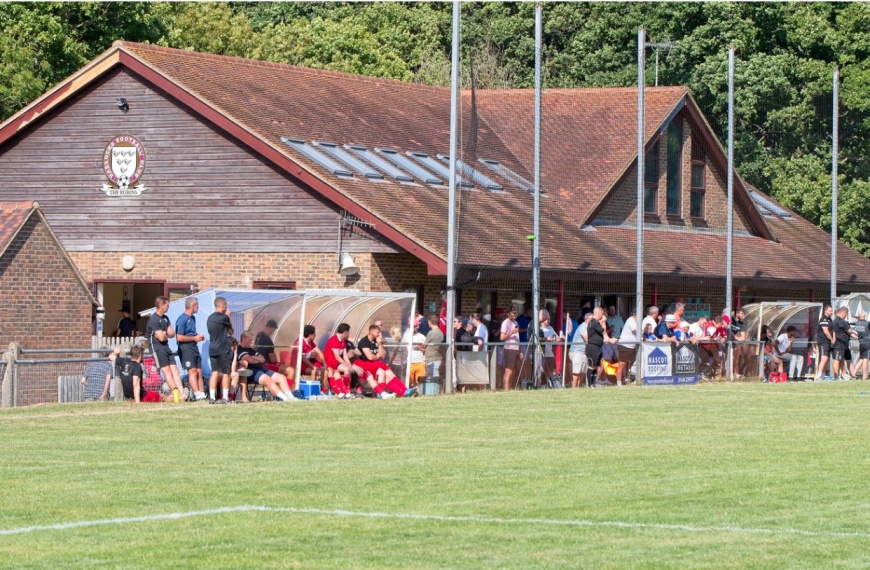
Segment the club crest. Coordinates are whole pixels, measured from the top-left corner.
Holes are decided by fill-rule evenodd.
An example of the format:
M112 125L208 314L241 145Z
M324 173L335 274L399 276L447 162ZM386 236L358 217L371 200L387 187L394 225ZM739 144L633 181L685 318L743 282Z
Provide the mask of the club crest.
M102 162L103 171L110 183L104 184L101 190L109 196L138 196L145 190L145 186L139 182L145 168L146 156L144 148L137 138L127 135L122 135L113 138L104 151Z

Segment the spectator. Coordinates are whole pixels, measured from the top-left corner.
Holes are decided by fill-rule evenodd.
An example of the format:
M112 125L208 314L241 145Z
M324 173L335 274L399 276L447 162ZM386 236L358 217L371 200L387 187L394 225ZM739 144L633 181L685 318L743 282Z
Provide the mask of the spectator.
M169 299L164 296L158 296L155 300L155 311L148 320L146 333L150 343L151 351L163 376L164 380L172 392L174 402L178 403L181 399L181 395L183 388L176 362L167 342L175 336L175 330L166 314L169 307Z
M604 372L601 363L604 343L616 343L617 339L609 337L606 329L607 325L606 316L604 308L599 306L594 309L592 320L588 323L586 352L588 365L587 378L587 386L593 387L597 379Z
M585 300L582 304L580 310L580 320L585 321L585 315L588 313L592 313L593 309L589 300Z
M868 360L870 360L870 324L866 319L866 312L862 310L858 310L856 314L858 320L853 326L853 330L858 334L860 355L858 360L855 364L852 372L852 376L857 378L858 372L861 369L863 381L868 379Z
M431 381L440 379L440 372L442 360L443 348L443 344L445 340L444 335L438 326L438 316L433 314L429 316L430 331L426 334L424 355L426 366L427 378Z
M655 335L658 340L677 342L676 333L675 329L677 325L676 317L673 315L667 315L655 330Z
M271 364L276 366L270 369L276 370L279 360L276 354L274 343L271 339L278 327L277 322L273 319L269 319L266 324L264 329L258 333L254 342L254 346L264 358L267 365Z
M416 325L417 323L418 332L424 335L428 335L428 334L431 329L428 319L419 314L419 311L415 320Z
M551 325L550 312L545 309L539 311L540 323L540 339L544 348L543 369L542 369L544 380L547 380L556 374L556 362L552 343L557 342L565 337L559 336Z
M503 350L504 359L503 390L509 390L512 376L519 371L519 367L521 363L520 344L520 329L517 320L519 312L515 306L511 306L506 319L501 323L499 340L504 343Z
M691 325L686 321L681 321L677 327L674 332L674 337L677 342L684 343L690 342L692 339L692 335L689 330Z
M793 379L798 378L802 373L803 365L804 361L803 356L793 353L796 331L796 326L788 326L786 332L777 337L777 352L782 361L789 363L789 369L788 378Z
M618 356L619 362L616 377L617 385L621 386L628 375L629 371L636 361L637 351L637 326L636 317L633 312L625 322L623 326L619 337L618 352Z
M419 332L419 327L412 323L412 327L409 327L402 339L402 344L406 346L410 340L411 345L409 379L410 386L417 386L421 380L426 378L427 373L424 353L426 336Z
M185 301L185 310L176 321L176 339L178 346L178 354L183 367L188 372L188 385L194 400L203 400L207 399L204 389L201 356L199 348L197 343L204 340L204 335L198 333L195 315L199 310L198 298L190 296Z
M742 307L737 307L734 312L734 317L730 322L730 335L729 339L732 343L732 360L736 361L735 377L740 378L744 376L747 372L748 358L750 351L750 347L743 320L745 313Z
M116 347L113 353L109 355L109 359L114 363L121 381L122 388L125 399L133 399L137 404L142 402L151 403L158 403L162 401L172 401L174 396L163 396L158 392L145 390L142 386L143 371L142 365L143 348L137 345L131 348L129 357L120 357L120 347Z
M705 315L700 315L699 320L694 323L690 324L689 328L689 332L692 338L698 340L707 338L706 330L708 321L708 317Z
M471 351L472 349L473 338L466 330L469 323L468 319L465 318L458 314L453 321L453 336L456 350L463 352Z
M576 388L579 386L580 374L586 375L588 371L588 361L585 353L588 330L588 325L592 318L592 312L587 312L583 318L583 322L579 325L575 334L569 350L569 357L572 364L572 388Z
M238 352L238 361L242 367L252 371L250 379L253 383L266 387L272 395L286 402L293 402L297 400L292 394L285 376L275 371L264 368L267 359L253 345L255 336L252 332L246 331L241 334ZM239 380L244 384L247 382Z
M840 377L842 363L848 348L850 338L858 338L858 335L852 329L847 319L848 313L848 309L845 305L836 310L835 317L831 324L831 331L834 336L834 342L831 352L831 359L834 379L839 379ZM845 371L847 375L849 371Z
M525 308L523 313L517 317L516 321L519 328L519 342L525 346L527 346L528 340L528 332L529 328L532 324L533 310L531 306Z
M646 317L642 320L642 330L646 330L647 325L651 325L653 332L658 326L658 322L657 318L659 314L659 310L657 306L652 305L647 308L647 313Z
M113 376L112 363L108 361L103 360L89 363L82 374L80 382L84 389L84 398L87 400L94 400L105 401L110 391L111 381Z
M135 328L135 322L131 319L129 309L123 308L119 310L122 316L115 331L113 332L113 336L116 337L129 338L134 336Z
M613 328L612 336L616 337L620 337L624 324L623 318L617 314L617 307L611 304L608 308L607 324Z
M643 341L655 341L659 340L654 333L654 324L648 323L644 326L643 337Z
M816 380L830 380L831 378L826 372L832 346L835 341L834 335L831 330L831 321L833 314L833 308L830 304L825 306L817 326L817 332L816 336L818 356L818 368L816 372Z
M481 340L475 340L477 346L474 347L474 351L478 352L487 352L488 338L488 330L479 313L474 313L471 317L471 322L474 328L474 337Z

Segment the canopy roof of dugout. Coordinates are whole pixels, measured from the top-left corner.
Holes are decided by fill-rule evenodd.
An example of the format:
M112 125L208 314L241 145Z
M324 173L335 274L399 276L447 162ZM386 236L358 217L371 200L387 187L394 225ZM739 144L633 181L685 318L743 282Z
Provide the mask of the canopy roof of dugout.
M850 318L857 318L856 316L859 310L863 311L866 313L870 314L870 293L855 293L841 297L838 297L835 301L835 309L844 306L848 307Z
M279 290L221 289L211 288L171 302L166 314L173 326L184 311L187 300L192 297L198 299L199 309L196 315L197 332L207 339L200 344L204 374L210 374L208 347L209 343L206 322L218 297L224 298L230 311L234 337L238 340L242 331L248 330L255 334L263 331L270 320L274 320L278 328L271 336L277 354L288 353L301 335L304 325L315 326L317 344L321 349L340 323L347 323L351 328L350 340L355 343L367 334L369 325L376 320L382 321L384 339L389 338L391 329L399 327L406 345L394 353L393 360L402 362L410 356L409 348L412 335L406 334L410 320L416 310L416 293L385 293L337 290ZM154 309L139 313L143 316L150 316ZM177 347L175 340L171 338L170 345L174 351Z
M796 330L795 346L805 346L814 339L815 328L820 318L823 303L807 302L780 301L778 302L767 302L745 305L743 308L745 312L744 325L748 340L757 341L760 337L762 325L766 325L771 329L771 333L774 339L781 335L789 326L795 326ZM759 377L763 375L764 360L759 357L758 362L758 371Z

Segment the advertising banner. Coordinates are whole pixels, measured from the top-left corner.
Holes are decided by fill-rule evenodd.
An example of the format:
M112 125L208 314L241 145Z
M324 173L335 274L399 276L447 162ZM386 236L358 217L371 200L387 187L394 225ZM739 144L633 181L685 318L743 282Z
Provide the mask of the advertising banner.
M664 342L658 343L644 343L642 352L643 380L644 385L671 385L694 384L699 381L699 361L697 345L692 344L680 345Z

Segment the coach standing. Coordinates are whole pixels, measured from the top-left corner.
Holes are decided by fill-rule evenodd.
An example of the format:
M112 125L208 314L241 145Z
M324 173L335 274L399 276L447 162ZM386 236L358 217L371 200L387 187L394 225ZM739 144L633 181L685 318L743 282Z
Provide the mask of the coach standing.
M207 320L207 329L210 341L209 352L211 368L212 369L209 384L210 403L229 404L229 397L230 375L233 361L230 340L233 332L230 317L231 313L228 308L226 299L222 297L217 297L214 302L215 312L210 315ZM217 401L217 385L219 376L222 390L222 398Z
M197 327L195 315L198 311L199 306L197 297L188 297L185 302L185 310L178 318L176 322L176 339L178 346L180 359L183 367L187 370L189 386L195 400L206 400L203 383L201 357L197 343L204 340L204 336L197 333Z

